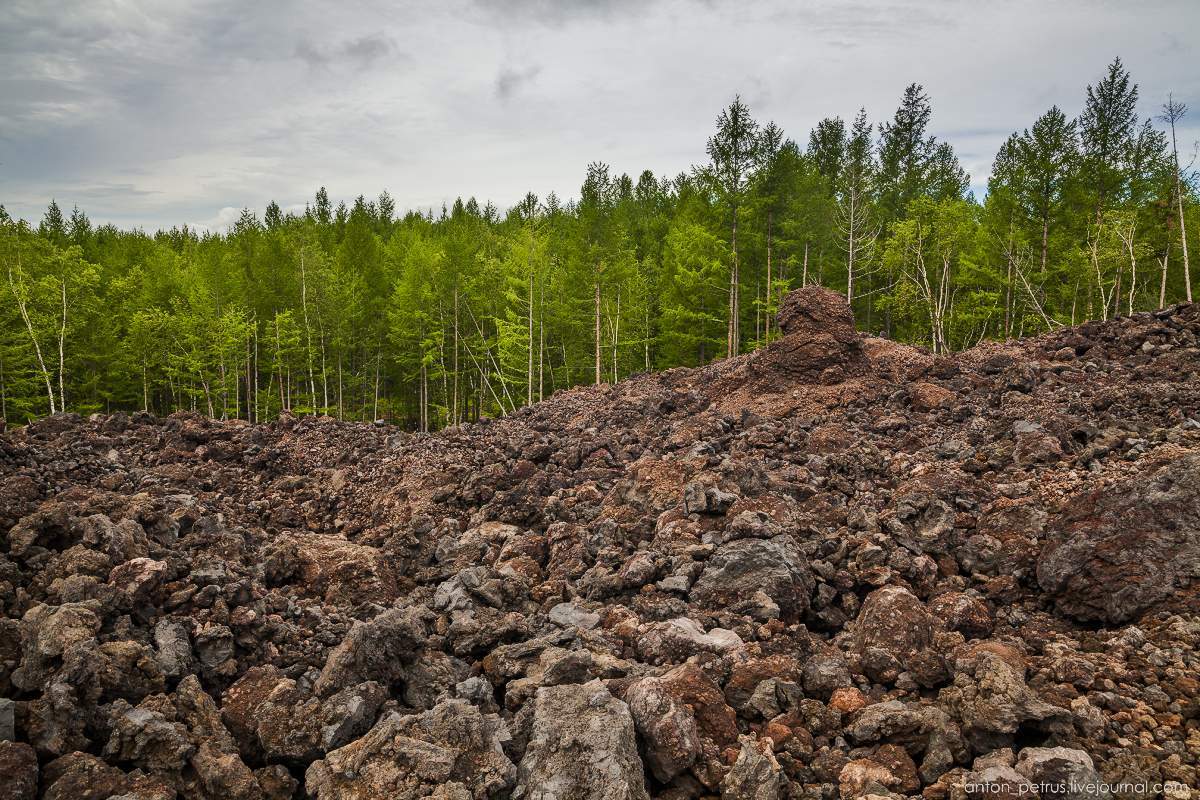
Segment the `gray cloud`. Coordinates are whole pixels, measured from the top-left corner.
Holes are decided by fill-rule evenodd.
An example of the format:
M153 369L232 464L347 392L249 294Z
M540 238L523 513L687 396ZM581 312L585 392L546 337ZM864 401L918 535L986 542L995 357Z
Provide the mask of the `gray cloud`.
M1119 52L1141 87L1143 116L1156 115L1168 91L1200 110L1200 81L1188 67L1200 52L1195 40L1179 34L1200 24L1200 7L1188 2L1105 3L1078 0L959 4L941 0L697 2L690 0L448 0L346 0L335 13L317 0L66 0L53 8L42 0L7 0L0 21L0 200L12 214L37 219L52 196L65 208L78 203L94 221L154 227L185 223L221 228L241 207L300 207L323 184L337 201L389 189L400 207L436 208L460 194L507 205L529 191L575 196L588 161L605 160L616 170L673 175L704 159L704 142L721 107L740 91L761 121L772 119L799 142L822 116L850 118L863 105L874 122L889 118L907 82L922 82L933 101L932 133L957 147L981 192L995 150L1010 131L1025 128L1053 102L1072 115L1080 112L1085 88ZM1200 134L1200 111L1179 132L1186 153Z
M524 68L503 67L499 70L495 82L495 93L500 100L506 101L526 85L534 81L541 71L541 66L532 65Z
M322 68L341 63L347 63L359 69L366 69L388 57L402 62L406 57L398 52L393 42L386 36L377 33L362 36L343 42L331 48L322 47L307 39L296 44L295 56L314 68Z

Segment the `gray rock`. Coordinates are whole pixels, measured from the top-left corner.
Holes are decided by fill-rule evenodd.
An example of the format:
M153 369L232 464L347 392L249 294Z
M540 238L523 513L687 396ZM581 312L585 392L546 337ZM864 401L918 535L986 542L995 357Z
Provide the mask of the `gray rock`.
M961 723L963 732L977 752L986 752L1013 745L1017 732L1023 726L1030 726L1047 732L1066 732L1072 725L1072 716L1069 710L1045 702L1025 683L1023 671L993 652L982 650L957 664L954 686L943 690L940 697Z
M827 700L835 689L852 686L851 676L846 661L840 652L832 648L820 650L805 662L802 671L802 686L808 694Z
M694 620L685 616L669 620L646 625L637 643L637 649L643 658L653 663L676 663L684 661L691 656L703 652L722 654L744 647L744 643L736 633L722 628L714 628L707 632Z
M409 609L389 609L367 623L357 622L343 641L329 655L314 688L317 695L329 695L347 686L374 679L386 686L404 675L404 667L414 661L424 645L424 631Z
M740 736L741 748L737 760L721 783L721 800L783 800L787 795L787 778L773 754L769 743L762 745L749 736Z
M588 611L574 603L564 602L553 606L548 615L551 622L565 628L578 628L584 630L589 630L596 627L601 619L599 614Z
M507 726L497 715L485 715L464 700L452 699L418 715L403 716L395 713L386 715L366 735L314 762L305 773L306 790L316 800L387 797L393 800L415 800L429 796L487 798L513 787L517 770L503 751L509 737Z
M188 673L193 662L190 639L187 629L183 624L164 618L156 624L153 633L156 652L155 657L164 676L168 678L178 678Z
M645 761L657 780L668 782L692 765L699 755L701 746L695 718L691 710L679 701L664 687L661 678L647 677L637 681L626 690L625 696L638 733L644 745Z
M154 772L179 772L195 751L195 747L190 743L186 727L179 723L170 721L158 712L143 708L131 708L122 700L115 704L112 732L104 749L104 757L110 761L122 762Z
M1057 788L1047 793L1055 797L1064 797L1073 800L1097 800L1110 797L1109 793L1100 791L1101 777L1095 768L1091 757L1084 751L1062 747L1046 748L1025 748L1019 752L1015 771L1035 785L1052 786Z
M574 800L579 797L597 800L648 800L643 777L643 767L638 753L633 719L625 703L612 696L599 680L588 683L540 688L534 700L532 727L526 752L519 765L517 788L513 796L519 800Z
M931 784L957 763L965 762L969 751L960 729L945 711L938 707L906 704L898 699L869 705L860 712L846 728L846 732L853 741L862 745L884 741L901 744L915 752L925 752L918 771L922 780Z
M814 580L804 555L790 536L783 535L768 539L741 539L721 545L708 561L703 572L690 591L690 598L698 604L710 608L728 609L737 612L739 604L748 603L759 605L753 598L760 591L777 605L785 618L793 619L803 614L808 608Z

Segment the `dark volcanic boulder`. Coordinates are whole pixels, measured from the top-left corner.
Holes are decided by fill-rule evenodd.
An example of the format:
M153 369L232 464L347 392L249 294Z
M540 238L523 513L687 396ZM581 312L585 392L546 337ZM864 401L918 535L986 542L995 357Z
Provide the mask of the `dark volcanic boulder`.
M786 534L769 539L741 539L722 545L709 560L702 574L691 590L691 598L700 605L748 613L752 612L765 613L762 606L773 603L779 608L777 614L791 619L803 614L808 608L814 580L806 559L792 538Z
M935 685L944 675L944 669L939 656L932 649L934 638L934 619L917 597L901 586L884 586L868 595L856 622L854 643L855 649L862 659L865 673L873 679L887 681L894 680L899 671L908 670L923 685Z
M1120 484L1097 489L1074 498L1050 527L1052 535L1038 558L1037 577L1040 587L1055 598L1058 610L1081 621L1120 623L1132 620L1153 606L1177 595L1200 579L1200 455L1189 455L1146 475L1139 475Z
M854 368L862 357L862 342L855 328L852 311L844 296L836 292L817 286L808 286L788 293L782 300L778 316L779 325L784 336L764 350L758 367L777 378L782 374L825 383L833 383L844 379L854 372Z

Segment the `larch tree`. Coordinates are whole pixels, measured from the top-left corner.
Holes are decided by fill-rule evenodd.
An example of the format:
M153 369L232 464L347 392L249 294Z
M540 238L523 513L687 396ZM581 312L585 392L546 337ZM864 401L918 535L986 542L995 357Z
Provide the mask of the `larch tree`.
M738 232L739 216L753 171L758 161L761 142L758 125L752 117L749 109L738 96L717 118L715 134L708 139L706 151L710 161L703 173L714 190L726 214L731 233L730 244L731 259L729 273L728 320L726 356L734 356L740 351L740 335L739 324L741 311L739 301L740 282L739 267Z

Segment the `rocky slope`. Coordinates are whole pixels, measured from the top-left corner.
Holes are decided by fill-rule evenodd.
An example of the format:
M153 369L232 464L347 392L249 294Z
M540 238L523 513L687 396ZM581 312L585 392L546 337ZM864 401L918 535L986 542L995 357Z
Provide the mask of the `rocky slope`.
M785 337L762 351L698 370L681 369L561 394L509 418L427 436L309 417L254 427L191 416L54 417L0 436L0 776L0 798L495 798L550 799L906 797L1037 796L1031 785L1112 783L1119 797L1188 797L1200 766L1200 308L1185 305L942 357L856 333L844 301L811 287L788 295L780 320Z

